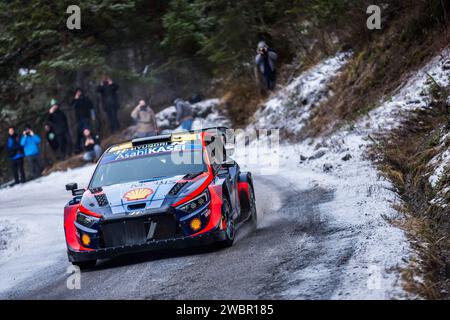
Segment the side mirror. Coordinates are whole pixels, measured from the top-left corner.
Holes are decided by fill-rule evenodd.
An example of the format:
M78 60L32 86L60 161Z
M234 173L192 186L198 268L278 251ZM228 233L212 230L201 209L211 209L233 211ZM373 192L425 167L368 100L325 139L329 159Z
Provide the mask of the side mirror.
M66 189L67 191L71 191L73 196L79 196L83 195L86 190L84 189L78 189L78 184L76 183L68 183L70 184L66 184Z
M236 165L236 161L231 159L226 160L224 163L223 161L223 166L226 167L232 167Z
M78 189L78 184L76 183L68 183L70 184L66 184L66 187L65 185L67 191L73 191L77 189Z

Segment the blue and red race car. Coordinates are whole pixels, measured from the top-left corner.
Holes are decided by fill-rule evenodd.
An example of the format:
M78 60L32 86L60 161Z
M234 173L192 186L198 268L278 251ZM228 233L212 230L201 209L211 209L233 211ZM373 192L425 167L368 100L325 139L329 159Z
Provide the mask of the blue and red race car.
M214 128L205 130L171 134L139 139L110 147L100 159L87 189L79 189L76 183L66 184L66 189L72 192L74 197L64 208L64 225L69 261L81 268L93 268L98 259L109 258L128 253L167 248L178 248L216 243L225 246L232 246L238 228L248 221L256 225L257 217L253 184L251 173L241 172L238 164L227 155L229 135L226 128Z

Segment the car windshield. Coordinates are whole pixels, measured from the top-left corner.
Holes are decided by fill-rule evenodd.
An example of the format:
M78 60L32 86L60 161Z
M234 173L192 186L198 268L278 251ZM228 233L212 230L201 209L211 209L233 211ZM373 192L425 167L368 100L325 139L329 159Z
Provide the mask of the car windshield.
M193 173L207 172L207 167L203 160L201 151L187 152L193 156L186 158L173 157L174 153L166 153L156 154L105 163L101 163L96 170L90 184L90 188L97 188L112 185L139 181L143 181Z

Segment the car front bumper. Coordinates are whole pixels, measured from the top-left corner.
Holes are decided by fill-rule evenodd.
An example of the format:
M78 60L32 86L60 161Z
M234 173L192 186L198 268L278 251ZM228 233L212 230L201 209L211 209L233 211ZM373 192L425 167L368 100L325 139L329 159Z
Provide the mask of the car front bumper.
M103 248L90 251L75 251L69 248L68 249L68 257L70 262L80 262L99 259L104 259L111 258L126 254L144 252L165 249L180 249L190 247L202 246L223 241L226 239L225 231L216 229L216 230L199 235L163 240L153 241L141 244L137 244L117 247Z

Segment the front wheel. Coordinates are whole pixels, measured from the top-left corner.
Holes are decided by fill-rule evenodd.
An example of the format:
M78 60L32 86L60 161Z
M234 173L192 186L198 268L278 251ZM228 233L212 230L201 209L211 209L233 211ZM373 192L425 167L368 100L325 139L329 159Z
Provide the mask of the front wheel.
M231 208L228 200L224 199L223 203L222 216L222 225L225 229L225 231L226 239L220 244L224 247L229 247L233 245L235 237L235 227L234 222L231 215Z
M76 262L72 262L72 264L79 267L81 271L82 270L85 270L94 268L96 266L97 260L87 260L89 261Z

